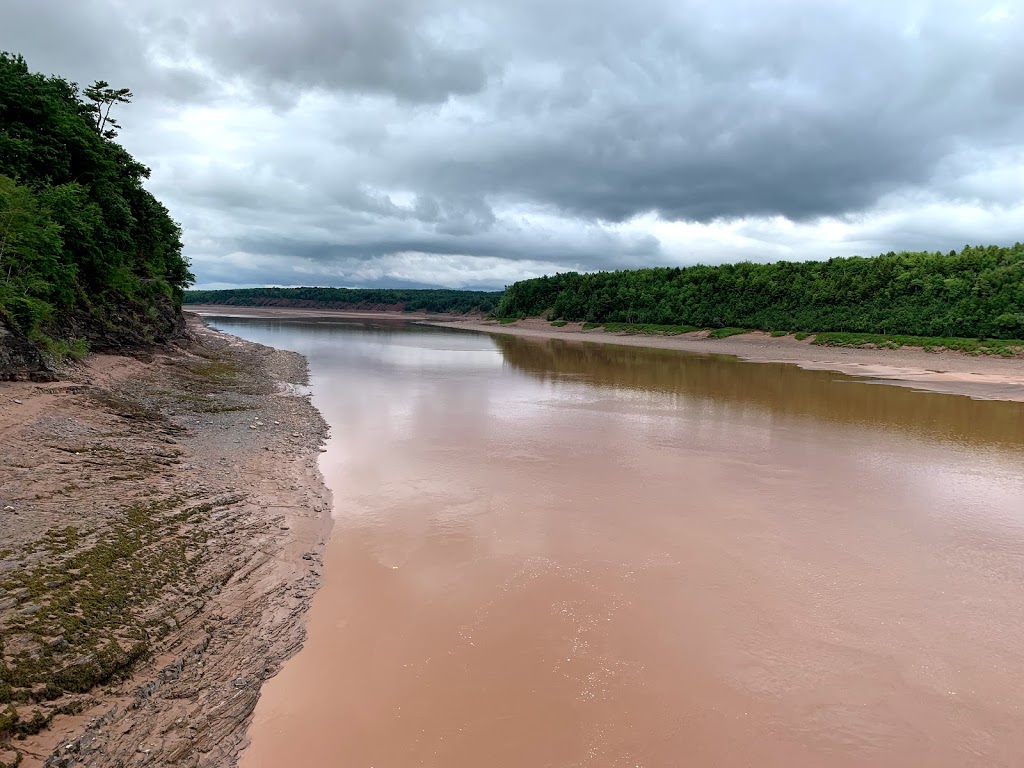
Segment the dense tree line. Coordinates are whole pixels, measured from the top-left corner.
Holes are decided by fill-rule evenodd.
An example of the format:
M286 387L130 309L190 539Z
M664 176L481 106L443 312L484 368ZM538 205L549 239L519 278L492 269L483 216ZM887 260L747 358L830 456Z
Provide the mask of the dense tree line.
M966 247L958 253L892 252L873 258L856 257L804 262L746 263L680 268L658 268L586 274L566 273L518 282L507 288L494 313L503 317L543 316L572 321L672 324L712 328L735 327L765 330L825 331L967 337L1024 338L1024 244L1010 247Z
M491 292L439 289L363 289L308 287L294 288L262 288L219 290L194 290L185 292L185 303L239 306L280 306L339 309L388 309L398 311L416 311L441 312L462 314L474 311L489 313L495 309L502 292Z
M131 92L99 82L84 90L62 78L32 73L22 57L0 52L0 327L34 341L38 346L67 350L71 341L78 347L108 349L163 341L179 329L183 288L193 279L183 255L180 230L164 206L142 186L150 171L113 140L118 126L111 112L118 103L130 101Z

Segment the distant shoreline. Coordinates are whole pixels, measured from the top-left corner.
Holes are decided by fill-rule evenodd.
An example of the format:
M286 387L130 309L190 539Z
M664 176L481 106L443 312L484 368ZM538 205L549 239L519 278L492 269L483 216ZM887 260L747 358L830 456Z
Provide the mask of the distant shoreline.
M463 317L484 320L483 315L477 314L463 316L440 313L410 312L391 310L351 310L264 306L259 307L224 305L186 305L182 308L185 313L192 313L202 316L214 315L224 317L246 317L270 319L277 318L292 318L327 319L339 317L410 320L424 320L440 318L454 318Z
M602 329L583 330L582 323L570 323L558 328L541 319L529 319L506 324L484 319L455 319L419 321L444 327L536 338L678 350L691 353L728 355L750 362L794 364L807 370L830 370L883 383L939 393L963 395L976 399L1024 402L1024 357L1006 358L968 354L954 351L926 351L920 348L878 349L851 348L813 345L809 339L797 340L792 336L774 337L764 332L754 331L721 339L709 338L706 331L667 336L607 332Z
M920 348L876 349L818 346L792 336L775 337L763 332L752 332L721 339L708 339L706 331L669 336L617 333L596 329L584 331L581 323L570 323L558 328L541 319L531 319L505 324L482 317L411 312L378 312L270 307L239 307L220 305L189 305L185 309L198 314L276 319L295 318L328 319L344 317L403 320L463 330L534 338L679 350L692 353L730 355L749 362L773 362L793 364L809 370L831 370L881 383L940 393L963 395L976 399L1024 402L1024 357L1007 358L967 354L954 351L926 351Z

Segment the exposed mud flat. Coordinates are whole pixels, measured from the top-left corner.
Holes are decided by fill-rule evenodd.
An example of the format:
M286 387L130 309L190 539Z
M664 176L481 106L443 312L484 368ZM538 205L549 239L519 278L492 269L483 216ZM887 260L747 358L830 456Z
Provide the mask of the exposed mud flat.
M34 766L233 765L261 686L304 641L302 617L320 581L320 556L331 522L330 499L316 465L327 427L301 390L307 375L303 357L221 335L192 321L190 342L144 359L98 356L66 373L59 383L0 383L0 635L3 666L0 671L0 762Z

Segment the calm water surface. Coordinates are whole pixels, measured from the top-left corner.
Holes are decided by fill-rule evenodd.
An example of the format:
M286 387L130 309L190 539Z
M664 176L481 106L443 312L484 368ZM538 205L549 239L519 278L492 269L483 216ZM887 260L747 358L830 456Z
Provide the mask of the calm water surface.
M572 766L1020 766L1024 750L1024 405L919 393L829 373L654 350L489 336L393 323L218 319L215 326L255 341L304 353L310 358L315 402L333 428L321 467L334 493L336 525L326 554L325 582L309 616L307 646L263 689L242 767L323 766L362 768L568 768Z

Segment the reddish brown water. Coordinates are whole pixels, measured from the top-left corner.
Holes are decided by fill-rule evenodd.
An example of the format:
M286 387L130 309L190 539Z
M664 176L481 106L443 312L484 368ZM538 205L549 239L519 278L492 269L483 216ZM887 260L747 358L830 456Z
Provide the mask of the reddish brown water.
M493 768L604 766L1020 766L1024 757L1024 405L920 393L787 366L748 364L661 351L553 343L397 327L220 320L217 325L249 338L305 352L313 362L315 399L334 429L322 467L335 495L336 524L326 557L326 580L309 616L307 646L264 687L242 768L295 766Z

